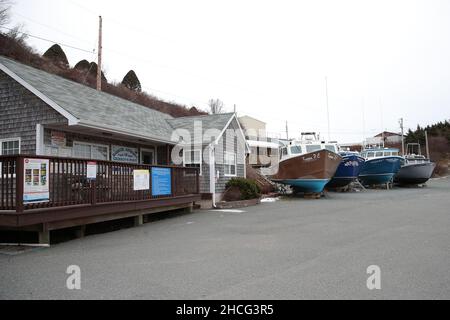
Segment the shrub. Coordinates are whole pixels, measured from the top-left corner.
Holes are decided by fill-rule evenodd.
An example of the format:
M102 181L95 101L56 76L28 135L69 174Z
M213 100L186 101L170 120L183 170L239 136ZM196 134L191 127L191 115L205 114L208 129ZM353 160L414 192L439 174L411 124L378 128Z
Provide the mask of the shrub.
M249 179L241 178L233 178L226 184L226 188L228 189L233 188L238 188L241 194L241 200L245 200L256 199L260 197L261 195L261 190L260 188L255 181Z

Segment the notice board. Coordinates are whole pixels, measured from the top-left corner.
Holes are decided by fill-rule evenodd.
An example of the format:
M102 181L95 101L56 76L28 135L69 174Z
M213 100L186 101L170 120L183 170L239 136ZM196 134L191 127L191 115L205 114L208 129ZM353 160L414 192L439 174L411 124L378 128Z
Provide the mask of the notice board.
M23 203L25 204L36 203L49 202L49 160L45 159L24 159L24 184Z
M168 196L172 194L172 174L170 168L152 168L151 176L152 180L152 196Z

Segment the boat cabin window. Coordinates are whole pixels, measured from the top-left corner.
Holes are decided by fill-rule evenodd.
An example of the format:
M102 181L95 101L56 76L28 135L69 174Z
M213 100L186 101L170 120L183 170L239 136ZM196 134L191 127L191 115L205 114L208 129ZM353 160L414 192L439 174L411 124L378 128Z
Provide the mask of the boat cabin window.
M321 150L321 146L319 145L307 145L306 148L307 153L315 152L316 151Z
M327 145L326 144L325 149L329 151L334 152L336 153L336 149L334 145Z
M281 150L280 155L280 159L285 156L287 156L288 152L287 153L287 148L285 147L284 146Z
M374 156L378 157L382 157L383 156L383 152L376 152L376 155Z
M300 154L302 153L302 149L301 146L292 146L291 149L291 154Z
M392 152L392 156L398 156L399 154L399 152Z
M375 155L375 153L373 152L368 152L367 154L367 158L373 158Z
M393 154L390 152L384 152L384 156L390 156Z

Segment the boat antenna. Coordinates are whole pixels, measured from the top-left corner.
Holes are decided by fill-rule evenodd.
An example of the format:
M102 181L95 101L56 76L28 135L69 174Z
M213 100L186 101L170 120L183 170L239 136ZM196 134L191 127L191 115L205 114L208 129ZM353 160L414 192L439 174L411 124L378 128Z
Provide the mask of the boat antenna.
M331 140L330 131L330 121L329 104L328 86L328 77L325 77L326 93L326 98L327 112L328 130L328 138L329 142Z
M286 121L286 137L288 141L289 139L289 134L288 121Z
M379 97L380 113L380 120L382 136L383 148L385 147L386 139L384 126L383 115L383 106L381 97Z
M365 145L365 138L366 140L365 133L366 135L365 130L365 101L363 97L362 100L362 118L363 140L363 149Z

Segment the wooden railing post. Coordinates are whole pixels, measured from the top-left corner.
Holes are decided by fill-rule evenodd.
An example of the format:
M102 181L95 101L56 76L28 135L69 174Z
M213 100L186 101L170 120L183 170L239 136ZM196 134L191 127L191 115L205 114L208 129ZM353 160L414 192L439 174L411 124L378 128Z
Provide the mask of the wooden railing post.
M16 158L16 212L19 213L23 213L24 209L23 201L24 191L24 159L21 155Z
M170 167L171 173L171 185L172 197L173 197L177 196L176 192L175 183L175 176L176 172L174 167L172 167L171 169Z
M91 197L92 195L91 203L92 205L96 205L97 203L97 189L96 180L92 180L90 184L91 188Z

